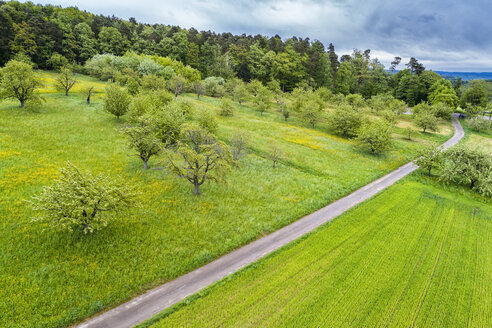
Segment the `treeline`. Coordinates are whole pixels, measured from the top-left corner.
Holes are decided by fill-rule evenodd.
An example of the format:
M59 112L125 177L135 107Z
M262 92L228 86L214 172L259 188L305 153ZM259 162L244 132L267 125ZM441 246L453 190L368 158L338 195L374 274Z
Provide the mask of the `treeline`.
M457 82L453 84L446 82L435 72L426 70L414 57L406 64L407 68L396 71L402 58L396 57L388 71L376 58L371 58L371 50L354 50L352 54L339 56L331 42L327 47L319 41L312 41L308 38L292 37L284 40L278 35L269 38L261 35L234 35L230 33L219 34L209 31L201 31L160 24L142 24L131 18L127 20L91 14L73 7L65 8L49 5L36 5L30 2L25 3L0 1L0 66L19 54L28 55L39 69L56 69L68 63L81 66L101 54L111 54L118 57L128 54L146 55L148 67L137 67L141 76L152 72L153 61L164 67L172 67L175 74L186 76L190 80L214 77L229 80L236 77L246 82L256 80L266 85L272 81L277 81L282 91L291 91L300 85L307 85L313 88L325 87L335 94L360 94L366 99L379 94L390 94L412 106L427 101L432 101L431 96L437 87L442 91L439 100L456 109L461 100L461 107L469 105L484 107L487 101L483 84L471 92L472 96L464 99L461 83ZM111 60L116 66L99 73L101 77L114 79L113 72L122 70L117 66L118 60ZM160 72L167 78L174 73L168 70ZM133 74L127 70L127 75Z

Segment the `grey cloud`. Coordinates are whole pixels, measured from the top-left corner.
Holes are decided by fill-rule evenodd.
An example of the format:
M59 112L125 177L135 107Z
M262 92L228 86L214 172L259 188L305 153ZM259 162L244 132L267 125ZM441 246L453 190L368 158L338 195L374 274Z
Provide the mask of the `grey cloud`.
M488 0L416 0L410 1L360 0L303 0L299 1L279 0L251 1L243 0L175 1L143 0L135 1L113 0L98 1L92 0L54 0L40 2L64 5L76 5L82 9L106 15L114 15L124 18L134 17L139 21L150 23L161 23L221 32L274 35L278 34L285 38L294 35L322 41L326 45L332 41L338 50L350 51L354 48L365 49L370 47L386 66L393 56L417 57L430 68L438 70L469 70L492 71L492 24L489 17L492 10L492 3Z

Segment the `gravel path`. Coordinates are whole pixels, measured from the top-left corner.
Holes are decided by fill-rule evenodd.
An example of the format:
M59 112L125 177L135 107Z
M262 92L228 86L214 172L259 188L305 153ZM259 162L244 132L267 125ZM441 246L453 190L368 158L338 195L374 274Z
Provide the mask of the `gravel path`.
M178 278L153 289L140 296L92 318L78 325L77 328L122 328L131 327L146 320L174 304L250 264L270 253L308 233L383 190L409 174L418 168L414 163L410 162L365 186L319 210L281 229L223 256L208 264ZM453 118L453 124L455 131L454 136L442 145L444 150L458 143L464 136L463 128L457 120Z

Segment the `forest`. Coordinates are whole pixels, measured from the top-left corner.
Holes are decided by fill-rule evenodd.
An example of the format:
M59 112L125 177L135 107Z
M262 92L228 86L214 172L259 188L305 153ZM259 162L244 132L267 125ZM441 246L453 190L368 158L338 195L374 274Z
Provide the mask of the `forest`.
M433 101L431 95L437 88L451 107L485 106L487 101L484 82L480 81L466 96L460 79L454 80L452 85L443 81L439 74L427 70L415 57L405 64L396 56L390 68L385 68L376 58L372 58L370 49L362 50L354 49L352 54L337 54L333 44L325 45L320 41L295 36L285 39L279 36L218 34L210 31L200 31L161 24L142 24L132 17L128 20L91 14L73 7L64 8L50 5L36 5L30 2L25 3L0 1L0 65L3 65L19 53L27 54L39 69L54 69L71 64L79 71L84 72L84 64L98 54L110 54L117 56L132 54L168 58L164 66L170 66L171 61L179 61L196 78L219 77L226 80L236 77L246 82L259 81L265 85L272 80L278 82L282 91L291 91L301 83L313 88L326 87L334 94L360 94L366 99L379 94L388 93L412 106L425 101ZM97 75L106 79L115 79L118 66L113 64ZM164 70L163 75L172 75L174 71ZM131 74L130 68L126 67L126 74Z

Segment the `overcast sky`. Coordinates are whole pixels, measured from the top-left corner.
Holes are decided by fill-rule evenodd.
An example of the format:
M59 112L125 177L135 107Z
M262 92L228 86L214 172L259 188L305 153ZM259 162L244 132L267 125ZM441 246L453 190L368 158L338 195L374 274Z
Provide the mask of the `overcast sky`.
M312 40L318 39L327 46L330 42L334 43L338 54L350 53L353 48L372 49L372 55L378 57L387 67L393 56L401 56L405 63L411 55L423 62L427 68L437 70L472 71L492 71L492 0L415 0L411 1L395 0L304 0L300 1L278 0L253 1L239 0L140 0L136 1L124 0L52 0L33 2L67 6L75 6L96 14L111 15L126 19L134 16L139 22L152 23L160 23L220 32L273 35L278 34L284 39L293 36L308 37Z

